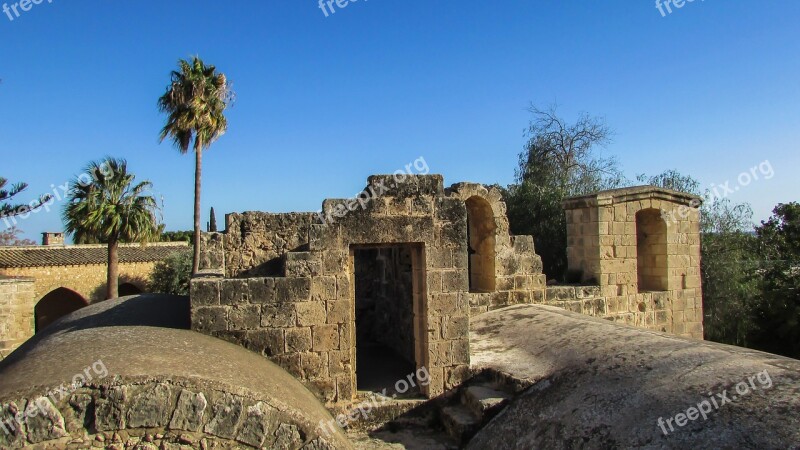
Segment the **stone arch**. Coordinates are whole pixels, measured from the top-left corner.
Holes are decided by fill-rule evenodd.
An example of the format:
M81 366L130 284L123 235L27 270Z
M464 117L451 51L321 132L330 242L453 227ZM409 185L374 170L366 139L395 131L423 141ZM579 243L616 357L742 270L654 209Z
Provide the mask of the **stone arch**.
M118 290L119 297L123 297L141 294L145 291L137 285L131 282L126 282L119 285Z
M67 288L61 287L51 291L43 297L34 307L35 325L35 330L37 333L65 315L89 305L85 298L76 292Z
M638 292L654 291L668 291L668 285L667 225L659 209L650 208L639 211L636 215L637 269Z
M491 205L485 198L476 195L466 199L468 236L469 268L469 287L471 292L494 292L496 287L495 263L496 259L496 234L497 226Z

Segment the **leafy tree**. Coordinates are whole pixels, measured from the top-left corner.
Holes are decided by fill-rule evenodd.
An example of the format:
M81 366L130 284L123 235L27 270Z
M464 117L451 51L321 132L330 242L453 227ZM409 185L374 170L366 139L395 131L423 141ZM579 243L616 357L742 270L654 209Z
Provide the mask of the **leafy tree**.
M167 231L161 233L160 241L165 242L184 242L191 243L194 236L194 231Z
M27 189L28 185L25 183L18 183L9 185L6 178L0 177L0 217L5 219L19 215L25 214L40 207L45 203L51 200L52 196L48 195L44 195L37 199L27 204L22 205L12 203L14 197Z
M37 245L34 241L27 239L20 238L19 235L23 231L16 227L17 226L13 226L5 230L0 231L0 246L20 246Z
M191 278L192 254L189 252L180 252L172 255L165 260L156 264L152 273L150 281L152 292L185 296L189 294L189 282Z
M761 271L762 275L760 285L764 299L759 305L756 316L757 328L753 338L755 348L795 358L800 358L800 204L793 202L786 204L780 204L774 209L772 217L757 228L761 255L764 259L765 265Z
M567 266L566 218L562 206L562 201L571 196L581 195L622 186L625 180L615 159L602 157L599 150L610 141L612 133L603 120L584 113L580 115L575 123L570 123L559 117L555 106L545 110L531 106L530 111L533 116L526 133L528 140L520 155L515 184L511 185L504 192L511 232L518 235L533 235L537 251L542 258L545 272L549 278L561 279Z
M194 247L192 273L197 273L199 267L201 224L201 180L203 151L227 131L227 120L224 114L225 110L232 99L233 93L225 75L216 71L214 66L207 66L199 57L194 57L192 61L178 60L179 70L171 72L171 80L166 92L158 101L159 110L167 114L167 122L160 134L161 141L169 138L182 154L187 153L192 145L192 139L195 158L194 229Z
M156 200L152 196L144 194L153 186L148 180L135 184L135 175L128 173L126 160L108 158L101 162L91 162L86 169L86 173L91 175L91 180L86 180L79 177L71 181L67 193L67 201L63 213L67 233L72 234L76 242L94 240L107 244L108 250L108 261L106 298L118 298L118 243L129 242L137 242L146 243L154 238L158 229L155 213L157 208Z

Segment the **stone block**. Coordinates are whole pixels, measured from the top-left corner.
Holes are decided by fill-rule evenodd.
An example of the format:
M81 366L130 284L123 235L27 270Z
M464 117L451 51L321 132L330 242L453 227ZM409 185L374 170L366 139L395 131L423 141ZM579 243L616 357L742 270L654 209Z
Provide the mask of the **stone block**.
M190 282L190 294L192 306L213 306L220 305L220 279L195 279Z
M125 412L124 408L125 402L128 398L128 389L125 385L121 387L114 387L109 389L95 402L94 417L95 428L99 431L109 431L113 432L125 428Z
M311 278L311 301L330 301L336 299L336 278L332 276L320 276Z
M58 439L68 436L65 426L65 422L63 417L59 411L47 397L38 397L29 401L25 411L25 422L27 430L27 437L30 442L34 444L46 441Z
M208 405L207 401L203 393L195 393L184 388L179 395L176 408L169 424L169 428L173 430L181 430L193 432L199 432L201 429L206 409Z
M252 351L254 351L268 357L273 357L285 354L285 330L281 329L266 329L264 330L257 330L245 332L245 347Z
M210 334L217 331L223 331L227 330L227 308L223 307L218 307L210 306L208 307L200 307L192 309L191 314L192 330L206 334Z
M301 363L304 379L310 380L317 379L323 379L328 378L328 374L327 370L328 366L327 358L327 354L313 353L303 353L299 356L301 357ZM335 389L333 389L334 394L335 396Z
M329 363L329 373L331 376L344 375L349 375L351 370L351 358L349 349L333 351L328 353Z
M339 324L348 323L353 320L351 312L351 303L347 301L332 301L327 303L327 324Z
M244 304L250 302L250 293L248 280L240 279L224 279L220 285L220 304L225 305Z
M229 309L228 314L228 330L253 330L259 328L261 321L261 306L253 304L236 304Z
M463 339L469 337L469 317L465 316L450 316L442 318L442 338L446 340Z
M261 327L278 328L290 328L296 326L297 322L297 318L294 305L288 304L284 304L280 305L262 305Z
M285 333L286 345L286 352L291 353L298 353L307 352L312 350L312 333L311 328L294 328L292 329L287 329Z
M295 304L297 321L297 325L306 327L307 326L322 325L326 323L326 318L327 314L326 310L325 303L321 302L304 302Z
M456 271L450 271L442 272L442 286L443 292L464 292L469 290L469 282L467 273L463 270Z
M311 297L311 278L275 278L275 297L277 302L282 303L288 303L309 301Z
M238 426L243 415L244 407L242 399L225 392L214 404L212 412L212 418L204 428L205 433L220 437L227 439L234 439L238 430Z
M312 327L313 343L313 352L326 352L339 349L339 338L338 325L321 325Z
M127 418L126 422L128 428L160 428L165 427L170 419L173 404L172 391L169 385L161 383L144 388L139 392L132 395L131 402L127 412Z
M272 435L276 430L279 425L275 416L274 409L270 406L266 405L262 402L259 402L254 405L247 408L236 438L237 441L260 449L268 437L271 444L274 438Z
M248 280L250 295L250 302L257 304L262 304L273 303L276 301L275 297L275 280L272 278L253 278Z
M320 257L321 253L303 252L290 252L285 255L285 275L288 277L310 277L322 275L322 261Z

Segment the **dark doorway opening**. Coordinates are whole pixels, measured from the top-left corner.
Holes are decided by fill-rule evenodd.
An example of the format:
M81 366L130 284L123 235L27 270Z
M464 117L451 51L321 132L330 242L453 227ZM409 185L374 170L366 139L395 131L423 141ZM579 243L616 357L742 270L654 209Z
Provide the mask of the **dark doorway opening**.
M358 390L381 393L385 390L387 395L410 397L420 394L419 387L406 387L417 384L408 378L414 375L417 367L415 331L420 328L416 323L415 307L418 303L420 284L416 281L421 273L415 270L415 253L420 250L412 245L353 248L356 324L356 369Z
M58 288L45 295L36 305L34 309L35 323L35 331L37 333L60 318L68 314L84 307L88 305L85 299L79 294L67 288Z
M118 286L118 291L119 297L123 297L141 294L143 292L140 288L135 285L131 283L124 283Z

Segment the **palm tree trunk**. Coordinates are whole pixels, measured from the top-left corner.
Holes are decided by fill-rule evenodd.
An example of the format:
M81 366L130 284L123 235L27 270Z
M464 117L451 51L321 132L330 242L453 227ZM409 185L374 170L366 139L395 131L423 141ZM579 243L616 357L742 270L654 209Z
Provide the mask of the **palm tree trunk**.
M195 139L195 155L196 159L195 172L194 217L194 249L193 256L192 275L194 275L199 271L200 253L201 227L201 182L202 160L202 147L198 138Z
M118 298L118 274L119 270L118 261L118 242L115 240L110 240L108 244L108 253L107 284L106 299Z

